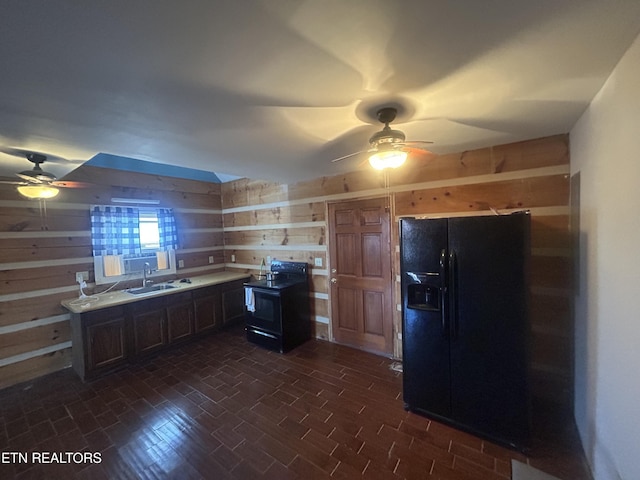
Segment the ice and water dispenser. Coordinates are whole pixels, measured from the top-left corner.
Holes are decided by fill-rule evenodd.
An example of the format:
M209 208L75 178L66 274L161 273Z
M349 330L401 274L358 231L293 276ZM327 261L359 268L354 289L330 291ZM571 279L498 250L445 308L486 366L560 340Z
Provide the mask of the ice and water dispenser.
M440 287L438 286L439 276L437 273L420 273L406 272L411 279L407 285L407 308L435 311L439 311L441 306L440 297Z

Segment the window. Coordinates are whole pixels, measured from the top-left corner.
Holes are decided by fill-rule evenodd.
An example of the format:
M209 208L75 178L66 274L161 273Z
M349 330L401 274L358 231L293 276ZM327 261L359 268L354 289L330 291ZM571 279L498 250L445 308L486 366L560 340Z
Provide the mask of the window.
M177 246L177 232L173 215L170 209L158 208L145 208L118 206L105 206L93 205L91 209L91 230L96 284L110 283L127 279L142 278L142 273L147 263L152 271L161 270L163 274L176 273L175 258L175 250Z
M157 213L154 208L153 210L139 210L140 241L142 250L157 250L160 246L160 241L158 225L158 218Z

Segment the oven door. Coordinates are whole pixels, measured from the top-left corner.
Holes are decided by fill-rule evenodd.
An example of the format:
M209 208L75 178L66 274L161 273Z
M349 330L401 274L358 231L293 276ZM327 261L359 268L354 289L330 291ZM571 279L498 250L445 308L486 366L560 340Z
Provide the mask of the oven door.
M253 288L254 302L255 312L246 311L246 318L247 327L256 328L276 334L280 336L282 329L281 306L281 301L280 292L277 290Z

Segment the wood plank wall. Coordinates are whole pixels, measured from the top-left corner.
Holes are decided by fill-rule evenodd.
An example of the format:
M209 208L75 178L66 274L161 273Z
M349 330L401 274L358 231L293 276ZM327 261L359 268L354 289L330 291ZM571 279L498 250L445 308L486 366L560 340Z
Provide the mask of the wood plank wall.
M75 272L88 271L90 276L88 293L100 291L107 286L95 287L90 233L89 208L90 204L111 204L111 197L157 199L162 207L173 208L179 230L179 247L176 260L184 262L184 267L178 269L178 278L224 270L224 260L220 184L128 172L88 166L82 166L64 178L93 183L94 187L86 189L63 189L58 197L46 202L46 218L41 213L38 201L27 200L20 196L12 185L0 184L0 389L68 366L71 362L71 342L69 314L59 306L61 300L77 296L78 287L75 281ZM139 281L120 284L117 288L137 285ZM209 264L209 257L213 257L214 263Z
M257 274L262 259L268 256L284 260L305 261L312 265L312 286L311 299L316 336L331 340L328 276L327 224L325 215L327 202L376 196L388 196L394 217L392 248L394 279L399 273L398 219L403 216L434 217L461 215L483 215L529 209L532 213L532 314L534 391L537 395L569 404L571 400L572 379L571 246L569 227L569 159L568 134L440 156L412 159L402 168L384 175L367 168L350 174L320 178L290 185L247 179L222 184L222 204L225 248L224 253L227 268ZM396 310L394 322L395 355L401 358L401 314ZM396 281L394 292L396 304L400 304L400 286ZM319 257L322 267L313 266Z

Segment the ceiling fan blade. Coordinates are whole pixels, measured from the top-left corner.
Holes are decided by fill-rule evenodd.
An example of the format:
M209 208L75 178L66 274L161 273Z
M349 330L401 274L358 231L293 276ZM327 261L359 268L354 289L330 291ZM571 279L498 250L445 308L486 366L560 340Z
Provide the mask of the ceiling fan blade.
M405 150L408 154L412 155L427 156L436 156L438 155L425 148L419 147L406 147L402 150Z
M363 151L359 151L351 153L347 155L342 156L335 159L331 160L331 164L332 163L338 162L357 155L368 152L368 150L361 150Z
M4 184L19 185L25 186L30 184L26 182L13 181L10 181L0 180L0 184Z
M56 187L71 188L90 188L95 187L95 184L83 182L76 181L72 181L56 180L58 181L53 181L48 184Z
M60 165L73 164L82 164L86 162L86 160L74 159L69 159L60 156L29 149L13 147L8 147L0 146L0 153L20 158L28 158L29 155L36 155L44 157L46 159L43 163Z
M432 144L435 142L429 141L406 141L403 143L407 146L417 145L428 144Z
M29 184L37 184L37 185L45 183L45 182L39 179L35 176L27 175L23 173L16 173L16 177L17 176L22 179Z

